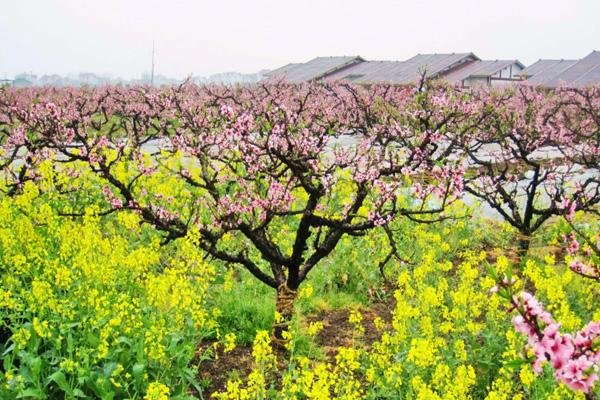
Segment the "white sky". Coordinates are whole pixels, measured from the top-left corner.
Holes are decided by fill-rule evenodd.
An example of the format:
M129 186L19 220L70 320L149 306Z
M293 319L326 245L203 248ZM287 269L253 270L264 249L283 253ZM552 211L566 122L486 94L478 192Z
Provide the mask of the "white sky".
M600 50L600 0L414 0L410 1L374 0L216 0L212 1L170 0L0 0L0 78L27 71L37 74L91 72L132 78L150 70L152 40L156 41L156 73L179 78L192 74L202 76L225 71L254 72L265 68L272 69L287 63L306 61L316 56L335 55L360 55L368 59L404 60L418 53L443 52L472 52L484 59L518 59L527 65L541 58L581 58L593 50Z

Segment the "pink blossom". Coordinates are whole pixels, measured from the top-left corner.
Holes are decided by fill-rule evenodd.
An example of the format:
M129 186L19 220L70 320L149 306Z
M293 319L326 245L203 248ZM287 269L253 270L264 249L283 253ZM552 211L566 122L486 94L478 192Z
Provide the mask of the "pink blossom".
M533 368L536 373L541 373L543 364L548 362L553 369L555 378L575 390L589 393L598 379L597 371L600 358L600 350L594 346L594 342L600 339L600 322L593 322L574 334L560 334L560 326L534 297L530 293L524 292L513 298L513 304L520 314L513 317L513 324L516 330L528 337L528 345L534 352Z

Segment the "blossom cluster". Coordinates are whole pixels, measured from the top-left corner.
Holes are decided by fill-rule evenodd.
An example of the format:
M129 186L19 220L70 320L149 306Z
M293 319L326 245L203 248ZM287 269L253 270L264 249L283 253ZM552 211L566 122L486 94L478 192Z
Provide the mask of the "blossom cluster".
M515 329L528 337L528 345L534 354L533 370L537 373L542 372L542 367L545 362L549 362L554 371L554 375L558 381L565 383L570 388L588 393L599 378L598 373L600 358L600 322L591 322L579 331L573 334L561 334L559 330L560 326L544 308L534 296L526 291L513 299L513 304L520 314L512 318Z

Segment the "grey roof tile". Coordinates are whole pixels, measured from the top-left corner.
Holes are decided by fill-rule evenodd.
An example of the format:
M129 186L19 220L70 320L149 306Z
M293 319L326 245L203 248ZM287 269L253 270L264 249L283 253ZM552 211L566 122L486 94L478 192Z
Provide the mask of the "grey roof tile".
M404 68L402 61L367 61L352 66L349 68L339 71L327 76L327 80L346 80L358 83L377 83L392 82L395 75Z
M293 69L299 65L301 65L301 63L290 63L276 69L270 71L264 74L266 76L277 76L282 75Z
M559 85L563 85L571 87L580 87L600 84L600 51L594 51L588 55L560 73L541 84L548 87L558 87Z
M327 79L343 79L362 84L388 83L399 84L409 84L416 83L420 78L422 72L426 72L428 76L435 77L455 68L464 63L479 60L473 53L451 53L449 54L420 54L405 61L367 61L353 66L345 70L336 72L328 76Z
M450 72L443 75L443 79L451 83L458 83L470 77L490 77L502 70L512 65L515 65L521 68L525 68L523 64L517 60L478 60L469 63Z
M579 60L559 60L541 59L533 64L522 70L520 74L527 79L527 82L533 85L542 85L551 80L556 76L575 64Z
M340 70L365 61L360 56L343 56L341 57L318 57L307 62L298 64L285 66L269 73L268 77L280 77L295 83L305 82L321 78Z

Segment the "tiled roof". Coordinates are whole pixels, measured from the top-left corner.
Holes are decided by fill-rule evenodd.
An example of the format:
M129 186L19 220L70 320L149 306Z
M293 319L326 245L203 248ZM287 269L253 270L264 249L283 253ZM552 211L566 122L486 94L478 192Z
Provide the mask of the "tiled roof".
M269 73L268 77L281 77L291 82L297 83L309 81L316 79L322 78L330 74L353 65L364 62L364 59L358 56L344 56L342 57L318 57L305 63L297 64L289 64L283 67Z
M428 54L418 55L405 61L367 61L353 66L342 71L336 72L327 76L327 79L342 79L361 84L387 83L400 84L407 84L416 83L420 78L422 72L426 72L428 76L435 77L455 68L464 63L480 60L472 53L452 53L450 54Z
M470 77L490 77L502 70L512 65L516 65L521 68L525 68L523 64L517 60L479 60L471 62L448 73L443 75L443 79L451 83L460 82Z
M395 76L402 72L404 62L398 61L367 61L352 66L352 67L336 72L327 76L327 80L346 80L357 83L382 83L395 81Z
M444 79L452 83L459 82L470 77L489 77L511 65L523 66L518 60L481 60L472 53L448 53L446 54L419 54L405 61L366 61L359 56L345 57L318 57L305 63L289 64L268 73L268 78L280 77L295 83L319 79L338 80L345 80L361 84L387 83L398 84L409 84L416 83L424 71L430 77ZM519 72L519 75L525 77L529 83L548 87L556 87L562 84L569 86L581 86L600 84L600 52L595 51L580 60L540 60Z
M556 87L560 85L564 85L570 87L582 87L592 85L600 85L600 51L593 51L589 55L578 61L568 68L542 84L543 86L552 87Z
M568 60L562 59L558 60L546 59L541 59L522 70L520 74L526 77L539 75L539 74L544 72L553 73L557 74L568 68L577 62L579 60Z
M536 85L540 85L550 80L562 72L574 65L579 60L559 60L541 59L520 72L520 75L527 79L530 84Z
M264 74L266 76L270 76L268 77L274 76L278 76L283 75L289 71L290 70L301 64L299 63L290 63L274 70L272 70Z
M397 76L398 83L413 83L417 81L423 71L426 71L428 76L432 77L436 77L462 64L467 62L479 60L479 58L472 53L452 53L448 54L419 54L405 61L402 73Z

